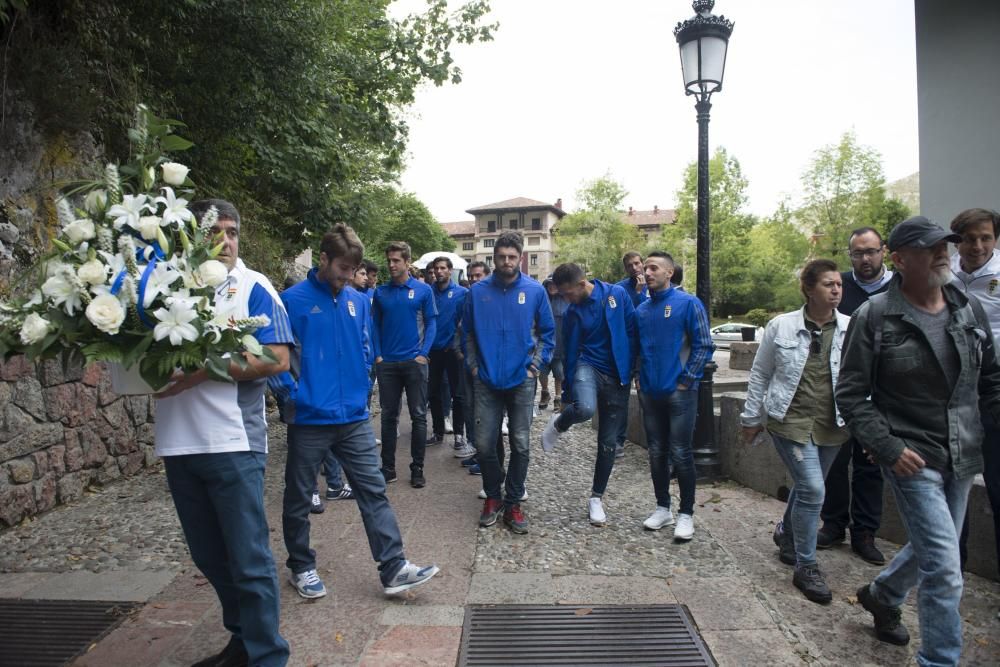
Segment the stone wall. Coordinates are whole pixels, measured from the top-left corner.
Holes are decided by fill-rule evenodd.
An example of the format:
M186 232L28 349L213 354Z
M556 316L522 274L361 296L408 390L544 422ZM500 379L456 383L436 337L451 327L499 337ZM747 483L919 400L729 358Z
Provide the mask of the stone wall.
M13 525L24 519L80 497L88 486L104 484L124 476L135 475L145 468L158 465L153 446L154 441L152 400L145 396L119 396L111 390L109 374L102 364L64 368L59 360L51 360L35 366L19 356L0 364L0 527Z

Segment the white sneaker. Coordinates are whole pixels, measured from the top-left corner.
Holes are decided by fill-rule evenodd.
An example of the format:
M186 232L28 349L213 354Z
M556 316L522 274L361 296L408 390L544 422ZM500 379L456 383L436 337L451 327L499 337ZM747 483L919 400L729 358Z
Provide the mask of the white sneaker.
M453 456L457 458L464 459L474 456L478 452L475 448L467 444L465 444L460 448L457 447L453 449Z
M501 431L502 435L509 435L508 420L509 419L505 416L502 421Z
M441 570L435 565L422 567L406 561L403 566L391 581L384 583L384 593L387 595L394 595L426 583Z
M488 497L486 492L484 489L480 489L478 493L478 498L484 500Z
M381 447L382 446L382 442L380 438L376 438L375 441L375 443L377 447Z
M537 405L533 405L532 417L535 418L539 416L540 412L539 408Z
M327 594L325 587L314 568L298 574L292 573L289 580L300 596L307 599L313 599L322 597Z
M681 513L677 518L677 523L674 530L674 538L678 540L682 540L686 541L691 539L694 534L693 515Z
M451 418L446 417L444 420L444 429L446 434L450 434L454 433L453 424Z
M605 526L607 519L606 514L603 507L601 498L591 497L588 502L589 510L589 519L591 524L595 526Z
M660 506L657 506L656 510L643 522L643 526L649 530L659 530L666 526L674 524L675 522L671 509Z
M528 492L526 488L519 500L523 502L524 501L528 500Z
M560 433L556 428L555 424L560 414L553 414L550 418L542 434L542 445L543 449L547 454L553 451L557 443Z

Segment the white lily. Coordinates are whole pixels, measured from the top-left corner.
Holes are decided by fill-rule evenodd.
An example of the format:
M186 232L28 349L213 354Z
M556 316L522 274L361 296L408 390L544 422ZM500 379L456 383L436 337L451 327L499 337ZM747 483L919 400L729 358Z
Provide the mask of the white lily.
M126 225L137 229L141 218L144 212L152 212L156 209L150 204L146 195L143 194L139 195L125 195L122 202L111 207L108 213L109 216L113 218L113 225L115 230L119 231Z
M81 296L72 280L69 280L65 274L58 274L47 279L41 288L42 293L51 300L54 305L63 307L65 311L68 315L74 315L81 307L82 303Z
M142 296L143 307L147 309L160 294L169 295L171 292L170 286L181 277L180 273L175 270L166 263L157 263L146 282L144 292ZM140 272L144 271L145 267L141 267Z
M182 300L174 300L169 307L156 310L153 315L161 322L154 327L154 339L158 341L168 337L173 346L181 346L185 340L194 342L198 337L198 330L190 323L198 317L197 312Z
M176 197L172 188L168 187L161 188L166 195L155 198L157 204L163 203L166 207L162 215L160 225L164 227L176 222L180 225L193 218L193 213L187 208L188 200Z

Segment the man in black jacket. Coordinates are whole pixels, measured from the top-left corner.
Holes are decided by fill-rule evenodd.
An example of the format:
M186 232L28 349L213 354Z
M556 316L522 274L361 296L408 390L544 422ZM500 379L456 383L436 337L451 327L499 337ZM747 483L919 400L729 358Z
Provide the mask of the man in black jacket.
M817 547L821 549L831 548L845 539L845 529L850 525L852 550L867 562L878 565L885 564L884 555L875 547L874 536L880 525L882 510L883 481L880 466L871 462L856 439L852 437L843 445L826 478L826 495L821 514L824 523L817 536ZM875 229L868 227L853 231L849 239L849 256L854 271L842 272L843 294L838 310L845 315L850 315L871 296L885 291L894 273L884 267L885 245L881 236Z

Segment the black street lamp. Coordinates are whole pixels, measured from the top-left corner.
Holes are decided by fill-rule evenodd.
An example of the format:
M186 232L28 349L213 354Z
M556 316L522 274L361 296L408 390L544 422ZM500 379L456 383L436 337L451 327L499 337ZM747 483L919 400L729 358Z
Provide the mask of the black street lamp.
M723 16L712 15L715 0L694 0L692 6L696 15L690 19L678 23L674 31L679 48L686 95L694 95L696 99L697 120L699 128L698 142L697 265L696 294L711 317L710 244L709 221L709 165L708 132L712 94L722 89L729 38L732 34L734 23ZM700 385L694 454L696 468L700 478L715 478L721 475L721 467L715 436L713 389L713 376L717 366L713 361L706 365L703 379Z

